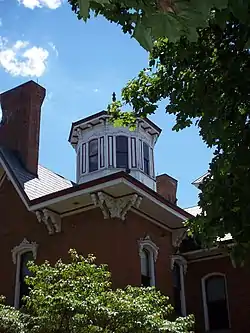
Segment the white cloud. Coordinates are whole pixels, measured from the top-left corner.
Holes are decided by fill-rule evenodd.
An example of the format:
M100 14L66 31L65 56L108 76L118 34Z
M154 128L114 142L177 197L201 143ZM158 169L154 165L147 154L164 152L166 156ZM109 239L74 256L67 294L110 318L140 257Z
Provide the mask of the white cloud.
M46 68L46 61L48 57L49 53L47 50L40 47L34 46L28 47L30 42L18 40L13 46L10 46L8 40L0 37L0 66L2 66L4 70L13 76L24 76L22 77L33 76L40 77L44 72Z
M59 54L59 53L54 43L52 42L47 43L49 44L49 45L55 53L57 57Z
M14 49L18 50L22 48L24 48L28 46L29 42L20 40L16 41L16 42L13 47Z
M96 88L92 91L96 93L100 91L98 90L100 89Z
M50 9L56 9L61 6L64 1L65 0L18 0L18 2L28 8L33 9L37 7L39 8L46 7Z

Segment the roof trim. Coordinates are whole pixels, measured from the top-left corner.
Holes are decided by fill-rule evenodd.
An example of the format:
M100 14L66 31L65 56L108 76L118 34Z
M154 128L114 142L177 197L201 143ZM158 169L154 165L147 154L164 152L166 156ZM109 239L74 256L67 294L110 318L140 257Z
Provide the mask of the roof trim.
M0 150L0 161L8 177L11 181L17 192L28 210L31 211L38 209L38 207L44 207L48 205L52 200L57 202L62 200L64 196L65 197L72 197L88 190L94 187L99 187L101 184L103 188L104 183L108 184L109 183L125 182L129 185L141 190L142 194L148 197L153 198L155 202L159 202L161 205L165 206L168 211L173 214L183 219L191 218L193 216L187 212L183 209L173 204L153 190L137 180L127 173L123 171L119 172L106 176L81 184L64 189L41 197L31 200L30 201L24 190L21 186L13 171Z
M197 187L198 188L200 184L201 184L203 180L209 173L210 172L207 172L192 182L191 184Z
M21 188L20 184L15 175L9 164L5 158L3 154L0 149L0 162L2 165L5 171L7 176L11 181L13 185L20 197L27 209L29 210L29 205L30 201L24 190Z
M81 119L77 121L72 123L68 139L69 142L71 142L71 138L73 133L74 128L79 125L89 122L103 116L104 117L109 117L109 115L107 111L103 110L102 111ZM150 126L157 132L160 134L162 131L156 124L149 119L147 118L138 118L138 120L145 121Z
M106 176L84 183L56 192L47 195L39 198L37 198L31 201L31 208L40 204L44 205L48 202L54 199L58 199L64 197L69 197L77 195L81 192L90 188L97 186L101 184L103 186L104 183L115 182L119 181L124 181L140 189L149 196L153 197L155 199L168 208L168 210L174 214L178 213L179 217L184 218L189 218L194 217L183 209L175 205L148 187L131 176L127 173L123 171L115 173L110 175Z

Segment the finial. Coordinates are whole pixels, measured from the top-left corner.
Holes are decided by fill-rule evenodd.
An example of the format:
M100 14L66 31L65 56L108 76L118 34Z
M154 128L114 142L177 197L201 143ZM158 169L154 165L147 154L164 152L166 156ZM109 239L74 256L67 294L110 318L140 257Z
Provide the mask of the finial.
M116 102L116 94L117 93L113 92L112 97L112 102Z

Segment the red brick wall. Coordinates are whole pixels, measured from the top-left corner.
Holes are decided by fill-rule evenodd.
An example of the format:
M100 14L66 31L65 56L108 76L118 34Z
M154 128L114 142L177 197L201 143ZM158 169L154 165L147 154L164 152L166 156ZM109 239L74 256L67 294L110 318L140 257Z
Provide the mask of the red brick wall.
M107 263L112 273L113 282L115 287L123 287L129 284L136 285L140 285L140 260L138 250L138 240L148 234L159 248L159 253L156 265L156 285L163 293L172 296L172 277L169 258L172 250L170 233L163 230L159 227L133 213L129 213L125 222L117 219L104 220L101 210L98 208L91 210L72 216L63 219L62 224L62 233L49 236L44 225L38 223L35 214L28 212L12 185L10 181L6 180L0 189L0 203L1 219L0 224L1 264L4 270L1 270L0 281L0 294L6 295L9 303L13 302L15 275L15 266L12 262L11 249L20 243L24 237L39 244L37 258L37 262L43 262L46 258L53 262L59 258L66 258L69 248L74 248L85 255L89 253L95 254L99 263Z
M187 309L189 313L195 314L197 326L196 332L204 332L204 318L202 298L201 280L203 276L214 272L226 274L226 280L227 286L229 307L231 324L231 333L249 333L250 331L250 267L239 268L235 269L232 265L229 258L225 258L220 258L212 260L206 260L193 263L188 265L185 284L186 291Z
M15 88L5 92L0 95L0 98L3 115L3 123L0 128L0 144L18 153L19 157L25 168L33 174L37 173L38 158L39 152L40 117L41 111L41 106L45 97L46 92L44 88L32 81L29 81Z
M177 180L166 174L163 174L156 177L156 183L157 193L158 193L166 199L172 203L176 204L177 202L176 194L177 192L177 186L178 184Z

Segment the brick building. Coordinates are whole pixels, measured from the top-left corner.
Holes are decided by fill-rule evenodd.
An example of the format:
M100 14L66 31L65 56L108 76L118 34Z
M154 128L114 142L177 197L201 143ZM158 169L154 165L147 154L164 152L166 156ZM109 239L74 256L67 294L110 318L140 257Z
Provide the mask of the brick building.
M7 302L17 307L21 306L21 297L27 292L24 277L27 273L26 263L32 257L39 263L47 259L53 262L59 258L67 258L68 248L74 248L84 255L91 253L96 256L98 262L108 264L115 287L123 287L127 285L154 285L164 293L170 297L180 315L195 313L197 323L196 332L249 332L250 319L248 317L250 302L248 282L250 275L247 268L234 269L226 254L217 247L208 252L201 249L193 249L185 245L185 229L182 223L194 214L194 209L184 210L178 206L176 197L177 181L166 174L155 177L154 164L154 147L161 132L160 128L147 119L138 121L134 131L124 128L115 127L110 123L108 114L104 111L73 123L70 130L69 141L76 153L76 182L69 181L38 164L39 146L40 116L42 104L45 97L45 89L34 82L30 81L20 86L1 94L2 120L0 128L0 204L1 214L0 243L2 267L0 278L0 294L7 296Z

